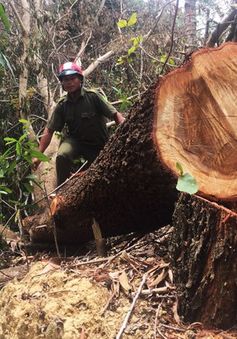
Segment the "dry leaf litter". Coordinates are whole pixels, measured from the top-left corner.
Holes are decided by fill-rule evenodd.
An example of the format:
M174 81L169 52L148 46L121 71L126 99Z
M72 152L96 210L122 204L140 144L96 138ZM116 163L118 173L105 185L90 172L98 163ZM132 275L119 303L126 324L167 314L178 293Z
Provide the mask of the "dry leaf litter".
M203 338L228 339L237 338L237 331L206 330L201 323L184 324L177 313L177 298L172 271L167 254L168 241L173 228L168 226L157 231L141 236L135 234L109 239L110 247L107 258L97 258L93 249L83 256L58 258L51 255L20 256L14 266L24 267L19 274L6 274L4 270L0 270L0 276L8 276L0 293L0 339L32 339L36 338L65 339L97 339L128 338L145 339L156 338L179 339Z

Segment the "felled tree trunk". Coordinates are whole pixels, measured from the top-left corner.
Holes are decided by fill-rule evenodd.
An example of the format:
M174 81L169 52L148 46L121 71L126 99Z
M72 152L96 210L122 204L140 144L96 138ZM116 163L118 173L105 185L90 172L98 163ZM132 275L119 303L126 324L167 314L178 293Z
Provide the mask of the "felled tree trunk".
M226 329L236 325L237 319L237 285L237 214L221 205L213 203L199 197L191 196L182 194L178 201L173 217L173 222L174 230L172 242L170 246L170 254L173 264L175 281L178 287L179 297L179 311L186 322L203 322L205 325L218 327Z
M237 86L236 78L237 70L237 45L232 42L215 49L203 49L193 54L189 62L179 69L170 73L153 86L133 108L128 118L123 125L119 127L97 159L84 176L73 178L59 192L53 203L54 219L58 228L76 232L81 241L89 240L91 233L83 220L94 217L100 225L104 236L162 226L170 222L177 194L175 187L179 173L175 163L180 163L184 170L196 178L199 186L199 194L218 200L232 200L236 198L237 186L237 160L236 156L237 136L236 100Z
M113 235L135 231L142 231L165 225L170 223L177 194L175 188L176 180L158 159L153 138L155 85L133 109L129 118L117 130L112 136L102 152L91 167L82 177L78 176L68 181L59 192L53 203L52 211L59 234L59 242L78 243L93 239L93 234L88 226L88 219L94 217L101 227L103 236ZM39 225L46 225L49 218L49 212L44 216L35 216L25 222L27 228L32 225L31 230L32 238L36 241L46 241L47 235Z

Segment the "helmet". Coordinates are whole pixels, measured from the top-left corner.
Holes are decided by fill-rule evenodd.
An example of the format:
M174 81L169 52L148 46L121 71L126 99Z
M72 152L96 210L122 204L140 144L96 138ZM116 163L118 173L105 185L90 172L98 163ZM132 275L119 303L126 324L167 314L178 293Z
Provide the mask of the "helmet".
M58 76L59 80L62 80L63 77L69 75L77 74L83 78L83 73L81 67L76 64L76 63L71 62L67 62L63 64L62 64L59 69L59 73Z

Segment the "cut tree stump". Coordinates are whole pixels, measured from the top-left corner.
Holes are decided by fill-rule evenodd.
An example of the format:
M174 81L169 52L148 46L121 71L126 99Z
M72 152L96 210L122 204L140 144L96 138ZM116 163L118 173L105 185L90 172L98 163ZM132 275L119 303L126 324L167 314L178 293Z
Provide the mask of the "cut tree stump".
M95 218L101 227L103 237L133 231L138 231L157 228L170 223L177 195L175 187L179 173L175 163L180 162L184 170L196 178L199 188L199 194L207 197L211 200L235 200L237 196L237 157L235 156L237 144L237 107L236 103L237 83L236 79L237 69L237 43L228 43L218 48L202 49L193 54L188 62L180 68L168 74L151 87L134 106L124 124L119 127L96 160L84 176L73 178L59 191L54 204L54 217L57 228L65 231L62 241L70 240L67 232L70 228L70 236L73 243L72 235L74 231L82 242L90 239L92 235L91 228L84 224L85 219ZM35 226L40 225L35 216Z
M173 218L174 231L170 248L170 256L173 263L174 275L175 282L178 287L179 301L179 312L183 317L185 322L201 322L205 325L219 327L225 329L229 328L237 324L237 214L221 205L206 200L196 196L190 196L186 194L181 194L176 206Z

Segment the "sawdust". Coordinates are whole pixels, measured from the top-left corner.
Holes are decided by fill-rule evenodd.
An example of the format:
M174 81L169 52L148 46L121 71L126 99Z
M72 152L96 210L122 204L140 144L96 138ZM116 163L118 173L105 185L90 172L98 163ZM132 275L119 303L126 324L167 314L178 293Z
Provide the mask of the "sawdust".
M85 333L86 338L113 338L116 334L116 330L120 327L124 314L129 310L129 301L125 298L120 298L118 306L115 311L108 310L105 317L100 315L110 295L108 289L94 282L87 278L69 274L62 270L50 271L51 272L41 274L44 266L41 262L33 265L29 272L21 282L14 281L10 283L3 289L0 299L0 339L15 338L63 338L68 339L79 338L81 334Z
M0 339L35 339L39 338L54 339L112 339L117 338L132 339L189 339L193 338L218 339L232 339L237 338L237 331L233 329L228 331L207 329L200 323L184 324L177 313L177 293L170 264L165 255L170 230L166 229L155 234L149 234L130 243L126 242L126 250L124 250L124 243L111 247L110 256L106 258L99 258L95 256L76 258L72 257L61 259L53 257L37 257L38 261L32 263L29 271L20 281L15 278L6 284L0 292ZM131 315L127 324L123 327L124 320L129 313ZM146 282L138 294L140 285L146 275ZM122 327L123 331L122 337L118 336ZM112 248L117 248L114 254ZM130 309L133 303L134 308Z
M46 264L36 263L31 268L29 272L20 282L16 280L9 283L3 289L0 295L0 339L54 338L72 339L77 338L114 338L119 330L125 316L129 310L131 303L128 298L120 294L118 299L113 303L111 308L106 309L105 315L102 314L106 304L109 299L111 294L108 288L90 278L78 275L78 273L68 273L64 270L60 269L45 271ZM135 312L133 318L133 328L130 328L132 334L125 335L124 338L145 338L151 338L152 326L142 324L140 318ZM147 307L145 307L146 301L138 301L138 313ZM139 330L143 331L139 334Z

